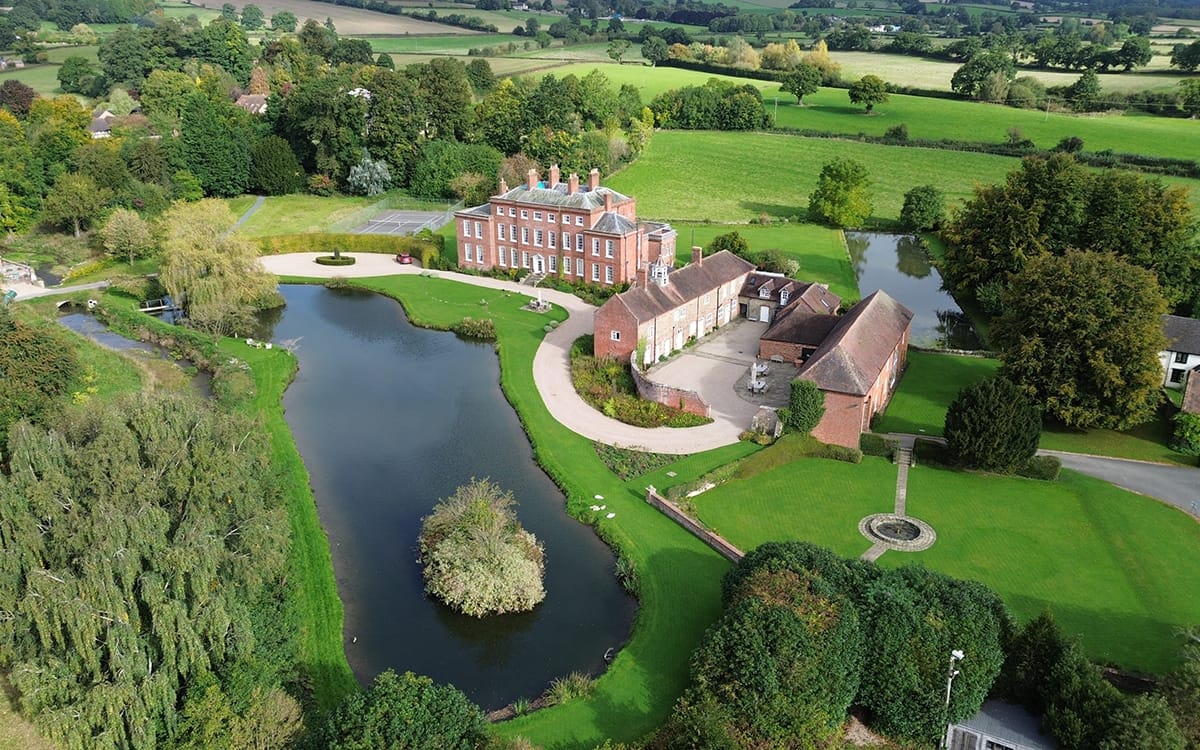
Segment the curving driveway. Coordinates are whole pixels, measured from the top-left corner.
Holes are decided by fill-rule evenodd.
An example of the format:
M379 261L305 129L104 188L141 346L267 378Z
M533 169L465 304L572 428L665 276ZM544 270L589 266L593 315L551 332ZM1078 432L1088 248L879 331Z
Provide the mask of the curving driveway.
M739 433L747 427L757 407L733 396L733 380L717 382L718 378L697 382L704 387L703 395L712 405L713 423L691 428L638 428L612 419L595 410L577 394L570 380L569 351L574 339L591 332L595 308L569 293L541 289L543 299L563 307L570 317L546 336L535 354L532 375L550 415L570 430L590 439L610 444L672 454L685 454L708 450L737 442ZM333 267L317 265L313 259L321 253L298 253L261 257L262 265L273 274L322 278L335 276L364 277L423 273L420 267L396 264L391 255L358 253L354 266ZM534 289L513 282L446 271L433 271L434 275L478 286L509 291L530 296L538 294Z

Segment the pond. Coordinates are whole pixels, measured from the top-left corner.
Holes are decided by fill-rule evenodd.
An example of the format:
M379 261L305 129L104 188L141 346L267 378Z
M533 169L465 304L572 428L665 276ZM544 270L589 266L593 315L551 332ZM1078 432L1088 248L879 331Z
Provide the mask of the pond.
M274 327L273 340L294 349L300 368L284 399L286 418L310 474L320 517L330 542L338 587L345 609L345 649L351 667L364 685L384 669L407 670L456 685L484 708L498 708L518 698L537 698L552 679L577 670L597 674L604 669L606 650L618 648L629 636L636 605L615 580L613 553L589 528L566 515L563 495L534 462L530 445L514 412L499 388L499 361L490 345L466 342L451 334L411 326L398 302L375 293L286 284L280 288L288 304ZM425 596L416 547L422 515L473 477L488 477L515 495L519 519L545 546L547 599L531 612L480 619L459 615Z
M914 236L884 233L846 232L846 240L862 297L881 289L914 312L910 341L916 346L936 348L965 349L980 349L982 345L970 321L950 294L943 289L941 277L918 240Z

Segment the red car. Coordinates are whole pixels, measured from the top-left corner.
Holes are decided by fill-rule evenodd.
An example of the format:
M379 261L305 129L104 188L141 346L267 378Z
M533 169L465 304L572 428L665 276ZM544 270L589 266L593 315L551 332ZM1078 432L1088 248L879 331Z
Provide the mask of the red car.
M395 256L395 262L402 264L412 264L413 260L411 255L407 253L400 253Z

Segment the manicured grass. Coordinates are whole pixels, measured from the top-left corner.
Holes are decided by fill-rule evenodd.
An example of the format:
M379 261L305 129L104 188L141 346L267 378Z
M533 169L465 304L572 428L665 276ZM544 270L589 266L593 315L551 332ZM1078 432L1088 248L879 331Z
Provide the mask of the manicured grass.
M324 231L330 225L379 200L378 197L339 196L323 197L306 194L293 194L282 196L269 196L260 208L238 231L248 236L263 236Z
M918 184L939 185L950 203L969 197L975 184L1001 182L1005 174L1020 165L1018 159L984 154L898 147L772 134L699 131L661 131L655 134L640 159L606 181L606 185L637 198L639 214L647 218L702 221L746 221L763 213L773 217L806 216L808 200L823 164L837 157L849 158L864 164L870 176L876 219L898 220L905 192Z
M442 328L479 313L479 299L489 299L488 310L498 330L502 388L522 418L540 464L563 487L571 514L591 520L634 562L640 574L640 606L632 639L618 652L591 697L522 717L497 727L504 735L525 735L544 748L592 748L609 738L630 742L659 725L686 683L688 658L701 633L720 614L719 583L728 565L725 560L643 501L643 489L648 483L664 483L666 470L677 471L676 481L691 478L757 449L750 444L740 444L685 459L649 476L622 483L598 459L589 441L557 424L546 409L530 375L534 353L542 338L545 318L519 310L519 300L505 293L429 277L408 276L358 280L353 282L400 299L414 323ZM595 494L602 494L614 519L598 519L588 508Z
M863 107L851 104L845 89L824 88L805 97L805 107L797 107L793 96L771 86L762 90L769 110L775 112L777 126L849 134L883 135L887 129L904 123L911 138L995 142L1007 142L1010 128L1017 128L1040 148L1052 148L1065 137L1075 136L1083 139L1085 151L1135 152L1149 155L1193 159L1200 153L1200 132L1191 120L1132 113L1121 115L1079 115L1022 109L995 104L892 94L888 102L876 106L872 115L865 116Z
M242 214L252 206L256 200L256 196L252 195L244 195L233 198L230 198L225 201L234 215L240 218Z
M800 263L799 279L828 284L832 291L847 300L859 299L858 286L841 231L809 223L776 223L769 225L674 224L678 232L677 257L685 261L690 260L690 247L694 245L707 246L715 236L735 231L745 238L754 252L777 248Z
M1149 461L1171 463L1194 466L1196 460L1169 449L1173 428L1165 411L1161 409L1154 420L1126 431L1096 429L1090 430L1071 430L1061 426L1047 425L1042 434L1040 441L1040 448L1088 454L1112 456Z
M922 553L885 552L881 566L920 564L951 575L977 580L994 588L1021 621L1048 608L1068 632L1079 634L1092 658L1128 669L1155 672L1167 671L1178 659L1174 627L1200 622L1200 525L1174 508L1068 471L1056 483L972 474L922 466L911 470L908 487L908 514L931 523L939 535L934 547ZM800 459L747 480L734 480L695 499L700 518L744 550L768 540L806 540L825 545L846 556L860 556L870 545L856 530L860 518L892 509L896 469L884 460L868 457L859 466L820 459Z
M908 351L908 364L897 390L883 415L877 417L872 426L873 431L879 433L897 432L941 436L947 408L963 388L995 374L999 367L999 361L994 359L966 357L914 351Z
M297 588L294 593L300 620L299 649L302 668L312 679L313 694L319 709L328 710L357 686L345 657L342 636L343 610L337 591L328 542L319 521L307 471L296 448L283 414L282 395L295 375L297 364L294 356L282 349L261 350L248 347L241 340L223 339L218 346L222 355L239 358L251 366L257 392L248 409L261 416L270 439L271 461L280 486L284 489L292 536L289 548L290 580Z
M865 457L859 465L827 459L805 458L792 461L748 479L736 479L698 496L693 501L701 521L746 552L768 541L801 538L816 541L847 557L858 557L872 545L857 530L857 520L870 514L889 512L893 509L897 468L883 458Z
M17 80L32 88L39 94L46 96L51 96L62 93L57 78L59 66L54 64L38 64L28 66L23 69L10 69L0 73L0 83L9 79Z
M1067 632L1079 633L1091 658L1128 669L1161 673L1173 667L1179 656L1175 628L1200 622L1200 524L1170 506L1121 490L1105 482L1066 471L1058 482L1046 483L1016 478L984 477L921 466L909 474L908 512L934 525L939 541L929 550L909 556L889 552L880 560L883 565L918 563L958 577L980 580L996 590L1020 619L1026 620L1049 608Z

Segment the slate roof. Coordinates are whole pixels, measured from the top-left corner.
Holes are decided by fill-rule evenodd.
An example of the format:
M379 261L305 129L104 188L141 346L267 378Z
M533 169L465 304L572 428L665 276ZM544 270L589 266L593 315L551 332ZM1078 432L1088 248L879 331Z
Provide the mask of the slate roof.
M257 94L243 94L237 98L235 105L253 114L262 114L266 112L267 108L267 95Z
M486 216L491 216L491 204L483 204L481 205L457 211L455 215Z
M798 375L812 380L823 390L862 396L868 394L911 322L914 313L881 290L866 297L838 319L831 332L800 369Z
M88 128L89 132L93 133L102 133L111 132L111 122L110 118L93 118Z
M1030 750L1056 750L1057 744L1052 739L1041 732L1038 719L1022 707L997 700L985 701L978 714L970 719L958 723L960 725L988 735L994 739L1019 745Z
M591 227L592 231L606 234L623 235L631 233L635 231L637 227L636 223L628 218L614 212L605 212Z
M568 183L561 182L551 189L540 184L532 189L523 184L493 198L499 200L512 201L516 203L548 207L577 209L590 211L604 207L606 193L611 195L613 204L630 200L630 198L607 187L599 187L594 190L588 190L586 185L581 185L575 193L568 195Z
M693 300L742 275L753 270L754 266L747 261L727 251L722 251L702 259L701 263L691 263L668 274L666 285L660 285L652 281L643 287L635 287L613 297L610 301L624 305L639 323L671 311L688 301Z
M761 340L800 344L804 346L818 347L832 331L841 318L833 314L811 312L803 304L790 304L777 313L774 321L762 335Z
M1168 351L1200 355L1200 319L1190 318L1172 315L1163 315L1163 328L1168 341Z
M788 290L788 306L799 301L809 312L820 313L835 313L841 303L841 298L831 292L823 285L791 279L781 274L756 271L747 278L739 295L757 299L770 299L778 303L781 291ZM765 284L770 291L767 297L762 297L760 290Z

